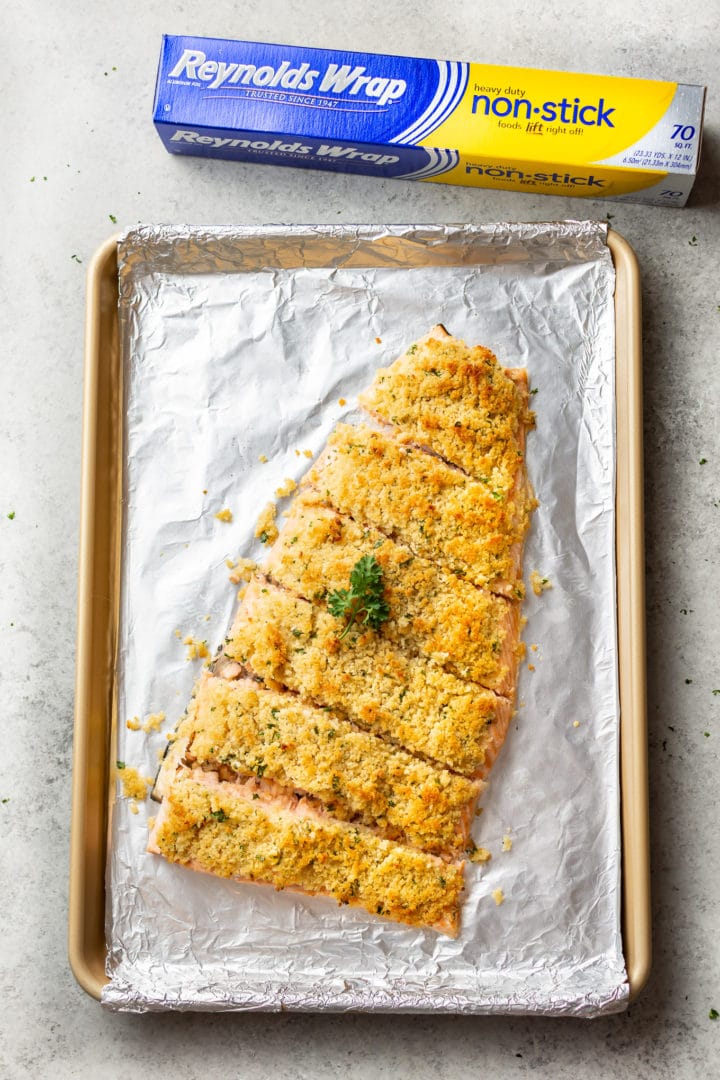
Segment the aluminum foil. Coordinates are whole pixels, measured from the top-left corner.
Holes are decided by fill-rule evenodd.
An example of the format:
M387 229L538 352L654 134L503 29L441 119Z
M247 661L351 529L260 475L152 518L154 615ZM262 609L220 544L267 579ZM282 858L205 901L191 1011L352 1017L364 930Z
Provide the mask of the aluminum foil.
M113 808L107 874L108 1006L125 1010L205 1009L387 1010L592 1015L624 1009L629 996L620 935L619 729L614 554L614 273L603 224L572 221L542 224L223 228L147 226L128 231L120 241L120 308L126 403L125 488L116 757L150 777L170 731L183 710L202 661L186 660L185 636L207 642L211 653L223 641L236 603L225 560L234 556L262 557L252 533L259 513L287 477L299 480L339 419L354 419L356 394L388 363L439 320L456 336L490 347L506 365L528 367L538 427L528 438L528 467L539 500L525 552L526 580L535 571L553 587L525 601L527 657L521 672L517 713L473 828L475 842L493 852L489 864L466 867L467 895L458 939L402 927L332 901L199 875L146 853L147 821L157 808L148 799L136 813L119 788ZM164 711L163 732L129 731L125 720ZM214 517L223 508L232 510L232 523Z

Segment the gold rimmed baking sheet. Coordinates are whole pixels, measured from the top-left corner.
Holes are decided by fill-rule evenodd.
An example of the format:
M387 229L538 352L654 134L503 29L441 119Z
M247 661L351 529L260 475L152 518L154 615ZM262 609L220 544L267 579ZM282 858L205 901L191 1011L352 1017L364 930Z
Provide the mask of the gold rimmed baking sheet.
M123 403L117 317L117 241L113 237L97 252L88 273L77 670L71 863L69 948L72 968L82 987L98 998L105 983L104 892L114 685L114 662L117 639L120 539ZM617 458L616 528L618 645L621 712L621 759L624 951L632 997L638 993L647 978L650 961L650 940L645 699L642 490L640 311L639 275L635 258L627 242L611 231L607 240L615 266Z

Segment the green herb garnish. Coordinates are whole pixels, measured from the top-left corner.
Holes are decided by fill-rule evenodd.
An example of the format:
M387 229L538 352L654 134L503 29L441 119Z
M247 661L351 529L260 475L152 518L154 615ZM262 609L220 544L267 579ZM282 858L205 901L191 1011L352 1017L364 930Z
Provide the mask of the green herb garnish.
M211 816L220 822L228 821L228 816L223 809L211 812Z
M720 1013L714 1008L709 1009L709 1019L716 1020L720 1017Z
M328 596L328 608L333 617L346 619L346 626L338 638L343 639L354 624L365 625L376 631L389 616L389 607L383 596L383 574L381 566L373 555L365 555L357 561L350 573L350 589L333 590Z
M116 760L116 766L118 770L124 770L126 766L125 767L125 762L120 760Z

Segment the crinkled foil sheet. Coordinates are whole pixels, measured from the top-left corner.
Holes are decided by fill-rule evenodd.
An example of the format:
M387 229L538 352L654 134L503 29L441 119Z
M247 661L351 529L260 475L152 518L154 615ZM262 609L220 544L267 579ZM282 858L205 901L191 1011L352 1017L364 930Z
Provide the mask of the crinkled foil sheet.
M553 587L525 600L527 657L522 667L517 713L474 826L475 841L493 852L488 865L466 865L467 894L459 939L409 929L323 899L220 880L172 865L145 852L150 799L134 814L118 787L112 813L107 877L108 1007L127 1010L358 1010L594 1016L623 1009L629 999L620 932L619 740L614 551L614 273L603 224L571 221L545 224L209 228L152 226L129 230L119 242L120 311L126 406L125 497L117 706L117 757L147 776L154 774L168 732L182 713L200 667L176 633L220 645L236 605L225 557L262 555L253 533L257 515L287 477L300 478L338 420L356 417L355 398L374 373L440 320L455 336L490 347L506 365L528 367L538 428L528 438L528 466L539 501L526 548L525 579L536 569ZM128 731L125 719L161 711L167 718L162 732ZM226 506L234 513L231 524L214 518Z

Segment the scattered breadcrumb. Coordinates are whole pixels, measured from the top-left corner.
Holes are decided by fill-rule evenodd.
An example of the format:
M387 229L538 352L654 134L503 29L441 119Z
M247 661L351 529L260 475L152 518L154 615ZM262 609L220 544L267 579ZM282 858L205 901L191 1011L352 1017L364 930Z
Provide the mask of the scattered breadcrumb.
M580 725L580 721L579 720L575 720L573 723L573 727L577 729Z
M265 464L263 463L267 463L268 459L266 455L265 454L261 454L258 459L259 462Z
M534 664L528 664L528 671L533 672L536 670Z
M504 835L502 843L502 850L506 852L511 851L513 843L512 838L508 835Z
M540 596L543 592L553 588L552 584L548 578L541 575L537 570L533 570L530 576L531 586L535 595Z
M313 451L312 451L308 449L303 450L303 454L306 458L311 459L313 456Z
M145 800L147 793L147 789L154 784L154 778L142 777L135 768L125 765L124 762L117 762L117 774L122 783L124 797L130 799Z
M504 894L502 889L498 888L493 891L492 895L495 902L498 907L503 903L505 899Z
M142 726L142 730L146 733L150 733L152 731L159 731L161 725L165 720L166 716L164 712L158 712L149 715L147 719Z
M212 615L210 614L206 614L204 617L204 621L210 621L212 617Z
M527 624L527 620L528 622L527 616L521 616L520 619L520 626L524 628Z
M275 492L276 497L281 498L287 497L297 489L297 483L291 478L286 478L283 485L277 488ZM297 451L298 455L301 452Z
M226 567L229 569L234 569L236 565L235 561L232 559L228 557L225 561Z
M538 645L536 644L531 644L530 648L531 648L533 652L537 652L538 650Z
M194 660L200 658L205 658L209 657L208 640L198 641L188 634L183 640L183 644L188 646L187 660Z
M240 557L236 562L232 563L231 569L234 571L228 576L231 583L236 584L243 580L247 581L257 569L257 565L254 561ZM231 560L226 560L227 565L230 565Z
M165 734L166 739L170 742L174 742L177 737L176 731L170 731Z
M202 493L205 495L206 494L208 494L208 489L203 489Z
M340 406L344 406L346 403L346 399L342 398L341 397L338 401L338 403Z
M129 806L131 813L132 813L136 815L139 813L139 808L137 803L133 801L130 802L130 808Z
M165 712L157 712L149 715L147 719L144 723L140 721L139 717L135 716L126 721L126 725L129 730L136 731L141 730L146 733L153 731L159 731L161 725L165 719Z
M221 521L226 522L232 522L233 518L232 512L229 508L225 508L215 514L215 518Z
M299 457L301 453L299 449L295 449L295 454L298 458Z
M382 343L382 339L379 337L377 337L376 336L375 341L377 344L381 344Z
M180 639L182 637L182 633L179 629L175 629L174 633L176 637L176 638Z
M263 543L273 543L277 538L278 534L278 530L275 524L275 519L277 512L277 508L274 502L269 502L261 513L256 525L254 536Z
M475 863L485 863L491 859L491 854L487 849L476 847L473 843L472 847L468 848L466 853L470 862Z

